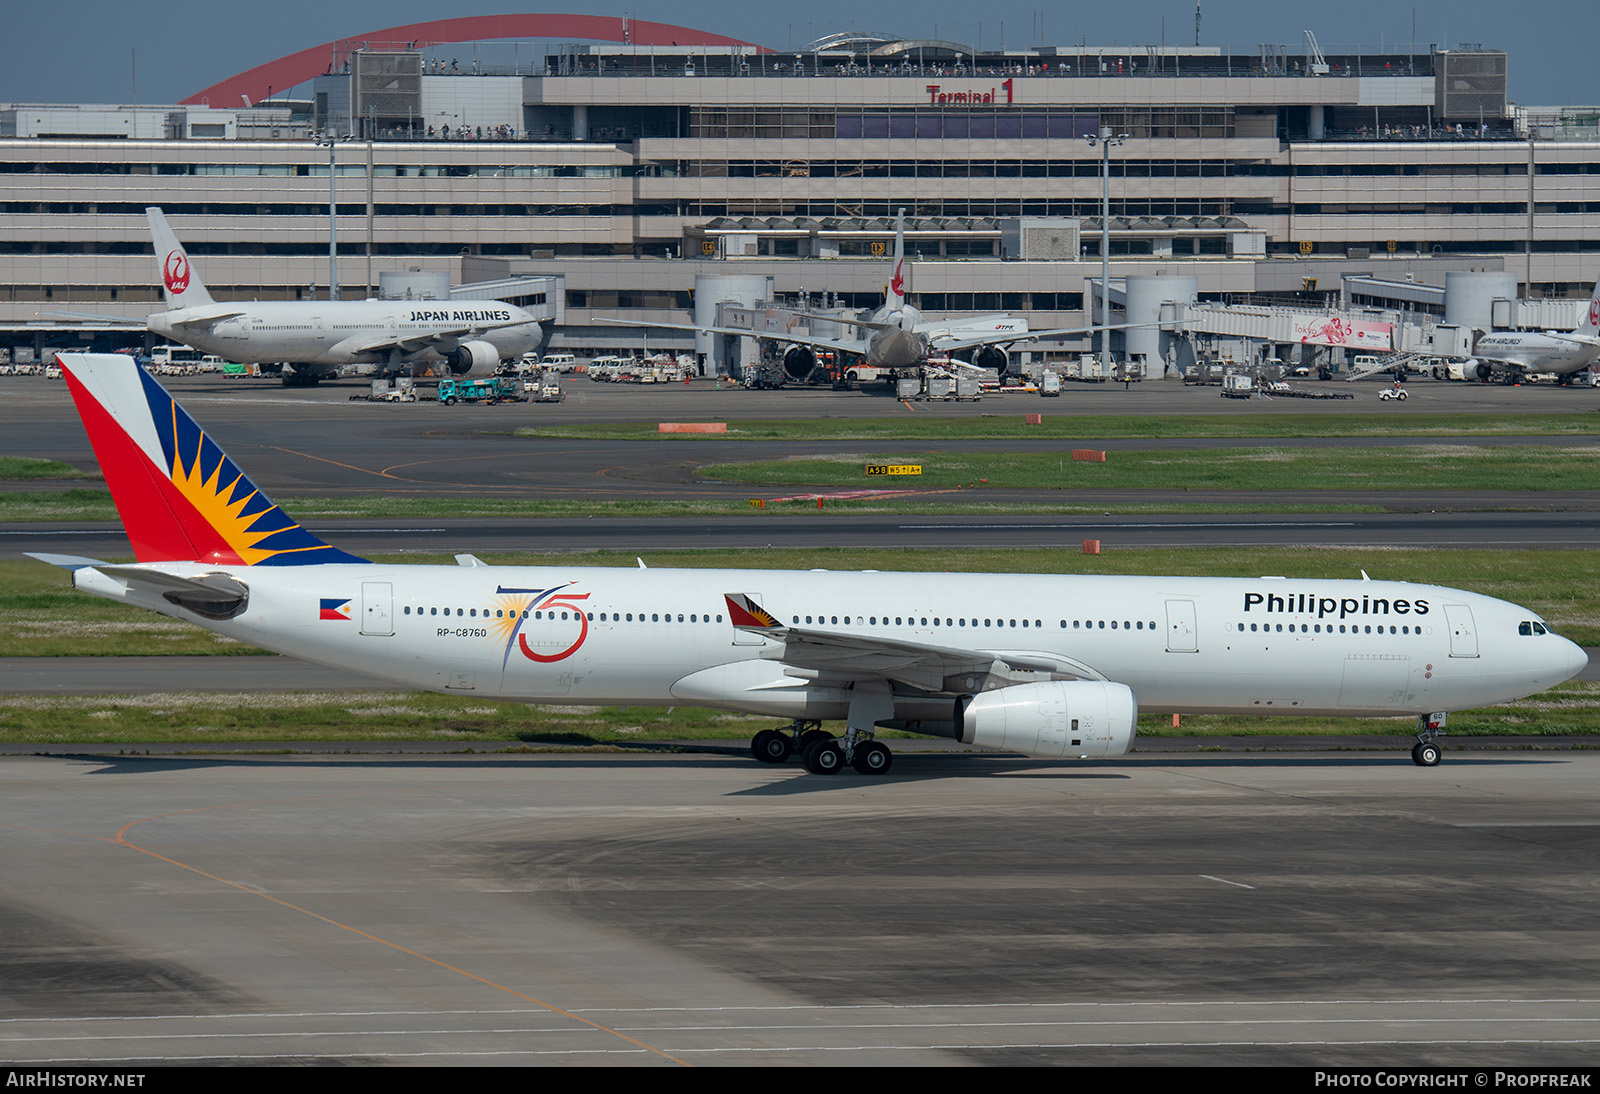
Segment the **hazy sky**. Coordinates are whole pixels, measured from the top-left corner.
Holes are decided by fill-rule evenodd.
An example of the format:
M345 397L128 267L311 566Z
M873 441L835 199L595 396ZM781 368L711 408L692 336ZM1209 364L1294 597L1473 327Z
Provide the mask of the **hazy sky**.
M869 0L816 0L790 8L795 22L774 6L724 0L594 8L567 0L524 10L505 0L422 3L415 0L274 0L270 3L170 0L160 4L104 0L57 0L8 8L5 21L10 47L0 71L0 102L128 102L136 91L140 103L171 103L239 71L324 42L410 22L522 10L622 15L713 31L782 50L827 33L850 28L905 37L935 37L988 46L1041 44L1144 45L1194 43L1195 0L1142 0L1042 7L1027 3L927 0L915 5ZM1509 52L1510 98L1525 105L1590 105L1600 103L1593 55L1600 40L1600 0L1545 0L1527 7L1504 0L1343 0L1313 4L1282 0L1202 0L1201 42L1253 53L1260 43L1287 45L1292 53L1304 50L1304 30L1311 29L1327 52L1350 47L1480 44Z

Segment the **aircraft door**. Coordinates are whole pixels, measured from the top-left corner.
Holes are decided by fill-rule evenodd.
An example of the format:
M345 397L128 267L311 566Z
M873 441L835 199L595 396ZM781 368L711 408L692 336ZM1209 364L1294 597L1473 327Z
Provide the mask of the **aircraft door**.
M363 611L361 631L362 635L386 636L393 635L393 596L391 582L362 582Z
M1190 600L1167 600L1166 604L1167 620L1167 652L1198 652L1196 614L1194 602Z
M1450 657L1478 657L1479 653L1474 620L1470 609L1467 605L1445 604L1444 609L1451 632L1450 643Z

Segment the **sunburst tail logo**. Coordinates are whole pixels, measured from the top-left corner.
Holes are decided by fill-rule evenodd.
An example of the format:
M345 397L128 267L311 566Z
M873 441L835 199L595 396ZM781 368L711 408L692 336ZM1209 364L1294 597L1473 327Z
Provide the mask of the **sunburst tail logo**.
M139 562L176 560L249 565L292 565L366 562L322 542L287 516L233 462L153 378L128 357L117 355L61 354L68 384Z

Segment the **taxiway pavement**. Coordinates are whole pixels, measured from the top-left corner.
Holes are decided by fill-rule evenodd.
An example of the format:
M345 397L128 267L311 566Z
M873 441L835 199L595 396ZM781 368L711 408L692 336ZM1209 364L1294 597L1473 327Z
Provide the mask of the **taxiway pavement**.
M1600 944L1592 928L1600 754L1451 755L1440 769L1416 769L1404 755L1156 756L1082 765L935 753L903 755L893 778L821 777L722 756L9 757L0 761L0 822L8 832L0 950L7 971L0 1053L12 1064L96 1063L131 1069L160 1063L1013 1064L1583 1065L1600 1061Z

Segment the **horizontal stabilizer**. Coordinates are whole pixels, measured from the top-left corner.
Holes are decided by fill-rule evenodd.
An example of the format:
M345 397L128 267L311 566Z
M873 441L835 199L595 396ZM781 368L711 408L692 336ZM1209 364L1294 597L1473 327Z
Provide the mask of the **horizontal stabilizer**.
M226 320L243 316L246 312L239 310L232 310L181 318L170 318L166 320L172 327L209 327Z
M25 552L26 557L30 557L47 564L71 571L88 567L100 567L106 565L103 561L80 556L64 555L47 553Z

